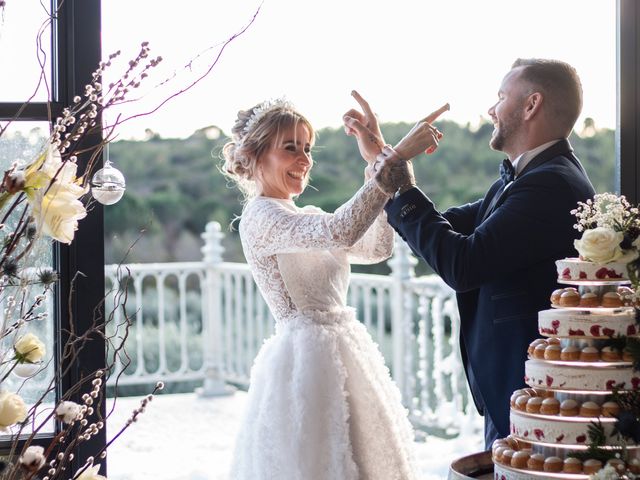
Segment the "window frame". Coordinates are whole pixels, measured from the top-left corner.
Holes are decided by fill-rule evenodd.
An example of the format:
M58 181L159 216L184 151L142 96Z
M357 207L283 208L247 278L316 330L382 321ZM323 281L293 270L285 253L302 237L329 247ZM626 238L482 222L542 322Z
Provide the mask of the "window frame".
M101 59L101 0L50 0L50 10L55 13L51 28L51 102L33 102L27 105L14 102L0 102L0 120L8 120L18 117L16 121L51 121L61 114L63 107L72 104L74 95L82 95ZM103 206L96 202L82 221L71 245L65 245L55 242L53 246L54 268L58 271L60 278L54 293L54 361L56 370L60 368L61 353L66 339L64 332L68 331L73 318L75 331L82 332L90 328L95 315L100 315L104 311L102 302L105 294ZM81 350L69 371L56 386L56 401L73 385L93 371L105 368L106 343L103 336L97 335L91 339L90 346ZM69 469L74 472L83 465L87 457L101 450L106 444L106 427L96 435L78 446L74 460L70 462ZM33 443L46 447L62 427L57 421L54 433L38 435ZM106 418L106 406L103 401L93 406L102 418ZM89 159L89 155L80 155L77 161L81 172ZM1 441L0 450L5 453L10 449L11 441ZM86 141L95 144L101 143L102 137L101 132ZM102 462L101 474L106 475L106 462ZM73 400L80 402L81 391ZM102 163L101 155L96 162Z
M617 0L616 56L617 92L616 90L617 111L615 144L616 148L616 179L619 193L624 194L632 204L638 204L640 200L640 3L635 0Z

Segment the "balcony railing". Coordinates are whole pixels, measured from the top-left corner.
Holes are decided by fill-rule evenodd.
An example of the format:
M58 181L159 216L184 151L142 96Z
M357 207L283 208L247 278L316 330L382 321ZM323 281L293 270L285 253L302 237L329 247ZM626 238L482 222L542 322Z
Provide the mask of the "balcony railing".
M215 395L227 392L226 383L248 388L251 365L263 341L274 333L274 322L246 264L224 262L220 224L213 222L208 224L204 234L203 262L112 265L106 266L106 284L113 297L125 276L129 279L127 310L132 320L127 341L130 365L119 364L122 385L148 384L160 380L167 381L204 380L202 395ZM380 347L416 426L433 431L452 433L476 415L468 390L458 350L459 321L454 292L436 275L416 277L414 271L415 259L402 241L397 241L394 255L388 262L392 273L388 275L353 274L347 302L357 309L358 316ZM122 322L122 313L114 311L116 325Z

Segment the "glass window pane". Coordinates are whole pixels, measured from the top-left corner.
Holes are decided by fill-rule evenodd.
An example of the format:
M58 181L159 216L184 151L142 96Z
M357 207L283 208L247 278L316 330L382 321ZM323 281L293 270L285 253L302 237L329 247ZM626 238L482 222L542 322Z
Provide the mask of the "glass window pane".
M54 350L53 325L53 291L45 292L45 288L39 281L39 273L52 267L52 251L50 239L45 237L34 242L30 250L22 257L23 247L17 248L12 256L18 264L17 275L12 275L6 269L0 277L0 359L2 363L0 367L0 380L3 390L17 393L22 397L29 408L42 399L43 394L52 387L54 369L53 354ZM42 150L48 137L48 124L44 122L13 122L0 138L0 172L4 172L15 162L26 164L36 157ZM46 353L41 364L15 364L13 345L21 336L31 333L37 336L45 346ZM0 245L5 245L9 233L14 231L23 214L24 202L4 219L4 226L0 231ZM46 395L43 402L38 408L39 414L34 424L39 427L54 403L55 397L53 391ZM36 301L36 296L46 294L46 299L29 314L30 310ZM50 421L38 432L43 433L53 431L54 424ZM11 209L10 204L18 197L13 197L2 210L3 215ZM20 319L27 320L21 327L15 328ZM22 433L30 433L30 424ZM5 251L3 246L0 255Z
M0 10L0 63L3 67L3 73L0 77L0 102L23 102L29 100L35 94L32 100L37 101L47 100L48 95L44 85L51 85L50 65L51 55L51 29L47 26L41 29L49 17L42 7L41 2L7 1L5 7ZM40 82L40 75L44 67L46 82ZM39 60L45 64L42 69L39 64ZM38 41L39 31L41 34Z

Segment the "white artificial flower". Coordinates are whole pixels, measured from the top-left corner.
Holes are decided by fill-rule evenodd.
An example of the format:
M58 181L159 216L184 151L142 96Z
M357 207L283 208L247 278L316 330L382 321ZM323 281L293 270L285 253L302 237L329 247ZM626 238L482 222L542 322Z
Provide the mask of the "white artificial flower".
M79 198L87 192L87 188L82 187L76 177L77 171L77 165L70 161L63 162L58 149L50 145L45 158L26 169L26 177L25 190L27 194L27 198L32 207L32 213L36 221L36 225L38 230L58 241L68 244L72 242L80 219L86 217L86 210Z
M595 263L602 264L615 261L625 262L629 262L638 257L638 251L624 251L620 248L620 244L623 240L624 236L622 232L618 232L606 227L597 227L592 229L584 231L581 239L574 241L574 245L579 254L582 259L591 261Z
M620 478L615 468L610 465L606 465L606 466L594 474L589 477L590 480L617 480Z
M8 392L0 393L0 429L6 429L13 424L25 421L27 414L27 409L23 399L17 394Z
M46 459L44 455L44 448L41 446L34 446L32 445L27 448L20 457L19 460L20 465L26 470L30 472L36 472L44 466Z
M46 352L45 346L35 334L27 333L19 338L14 345L14 349L19 363L29 362L30 363L37 363L45 356Z
M70 401L62 401L56 408L55 412L58 419L67 424L70 424L77 420L80 414L81 410L80 405L74 402Z
M75 480L107 480L107 477L98 474L100 466L98 463L98 465L94 465L85 469Z

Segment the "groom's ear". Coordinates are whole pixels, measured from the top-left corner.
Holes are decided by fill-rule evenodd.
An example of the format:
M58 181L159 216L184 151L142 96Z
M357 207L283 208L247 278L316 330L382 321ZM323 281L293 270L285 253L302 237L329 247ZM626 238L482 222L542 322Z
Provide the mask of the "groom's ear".
M527 96L525 100L524 109L524 119L529 120L533 119L537 115L539 115L541 110L544 99L543 95L539 92L534 92Z

